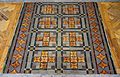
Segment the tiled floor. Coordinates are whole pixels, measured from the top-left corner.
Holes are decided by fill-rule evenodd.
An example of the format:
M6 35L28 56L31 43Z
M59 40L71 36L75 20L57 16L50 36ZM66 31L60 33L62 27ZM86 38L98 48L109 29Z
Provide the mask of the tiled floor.
M61 2L57 3L51 2L53 3L48 3L46 2L42 3L38 2L40 3L25 3L25 4L21 13L20 19L17 27L15 36L13 41L8 55L4 72L7 73L31 73L52 74L50 73L57 74L62 74L60 73L67 74L114 74L115 72L114 66L111 57L108 46L106 37L104 31L103 25L102 25L97 5L96 3L83 3L79 2L79 3L75 2L71 3L63 3Z

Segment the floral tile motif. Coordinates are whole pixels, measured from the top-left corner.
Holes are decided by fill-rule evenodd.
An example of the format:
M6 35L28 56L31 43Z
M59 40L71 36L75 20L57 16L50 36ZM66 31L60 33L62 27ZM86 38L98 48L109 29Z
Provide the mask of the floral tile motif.
M62 63L63 65L63 69L67 70L68 69L85 69L86 68L85 64L85 60L84 53L83 51L63 51L63 63Z
M42 5L41 8L41 14L57 14L58 13L58 9L57 11L58 8L57 5L49 4L45 5Z
M76 17L64 17L62 20L63 24L63 28L67 29L68 28L72 29L77 28L81 28L81 19Z
M35 69L51 69L55 70L56 59L55 56L56 58L56 53L53 51L49 51L43 50L41 51L35 51L33 61L32 68Z
M80 10L78 9L80 9L78 5L76 4L66 4L62 6L62 13L65 14L69 14L67 15L71 14L75 15L73 14L79 14Z
M79 46L83 46L83 37L81 33L79 32L63 32L62 38L63 42L63 46L67 46L74 47Z
M37 32L36 42L36 46L56 46L56 40L57 36L55 32L39 32L38 34Z
M52 29L57 28L57 21L58 23L57 18L53 17L43 17L39 19L38 28L40 28L45 29L43 28L47 29L45 28L51 28Z

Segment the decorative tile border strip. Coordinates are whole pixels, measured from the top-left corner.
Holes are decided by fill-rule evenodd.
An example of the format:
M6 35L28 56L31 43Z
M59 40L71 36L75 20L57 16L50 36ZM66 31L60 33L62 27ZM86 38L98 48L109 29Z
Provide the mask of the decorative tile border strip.
M105 1L103 2L113 1L111 2L116 1L120 1L118 0L0 0L2 2L98 2Z
M96 63L97 72L101 74L103 74L112 73L113 67L111 67L111 61L107 62L106 61L106 60L110 60L110 56L109 58L110 54L108 57L109 52L110 51L106 48L105 43L104 41L107 41L103 39L107 38L104 36L100 34L102 34L102 30L101 30L100 26L102 26L99 21L99 17L97 17L98 15L97 11L98 11L96 8L96 4L94 3L88 3L90 2L86 3L87 13L88 11L87 15L88 13L88 18L89 22L90 32L92 40L93 48L94 50L93 51ZM105 69L108 65L109 67L107 68L111 70L109 71L108 71ZM100 71L102 70L98 70L102 68L104 70ZM104 29L103 27L102 29ZM98 31L99 30L101 31Z
M7 61L9 62L8 63L5 67L9 68L13 68L13 70L11 71L9 71L9 69L7 70L12 73L18 73L16 72L21 71L21 67L22 69L21 65L23 61L22 58L24 58L24 54L26 49L26 44L28 35L29 29L31 22L31 18L34 5L33 3L27 3L22 6L26 8L23 9L23 14L24 12L23 16L21 15L23 17L19 18L23 21L21 22L22 21L18 22L21 23L20 27L18 23L18 28L16 30L16 34L18 31L18 35L17 38L19 38L14 40L16 40L15 44L17 45L13 48L10 48L15 51L17 51L15 53L11 54L12 55L8 57L12 59ZM10 51L9 55L11 53Z
M0 74L0 77L120 77L120 75L105 75L101 74L97 75L99 74L89 75L49 75L45 74L47 75L37 74Z

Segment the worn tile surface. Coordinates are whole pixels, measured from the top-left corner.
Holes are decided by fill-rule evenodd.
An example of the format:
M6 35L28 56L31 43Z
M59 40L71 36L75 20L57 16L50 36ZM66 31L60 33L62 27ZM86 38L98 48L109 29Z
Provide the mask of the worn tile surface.
M96 3L88 2L90 3L72 2L63 2L54 2L50 3L46 2L38 3L39 2L35 3L26 3L24 4L16 31L15 36L11 45L8 56L6 62L4 73L28 73L55 74L114 74L115 72L114 66L112 60L107 42L107 39L106 39L104 30L98 8Z

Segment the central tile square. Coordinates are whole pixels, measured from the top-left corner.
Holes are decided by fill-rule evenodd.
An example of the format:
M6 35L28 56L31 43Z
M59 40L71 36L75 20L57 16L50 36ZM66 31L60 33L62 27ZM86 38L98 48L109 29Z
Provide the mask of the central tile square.
M36 38L36 46L49 47L50 46L55 47L57 44L57 33L55 32L50 32L46 31L44 32L38 32Z
M81 32L76 32L72 31L70 32L63 32L62 35L62 46L64 47L69 46L67 47L72 47L83 46L83 40L84 42L83 37L83 36Z

